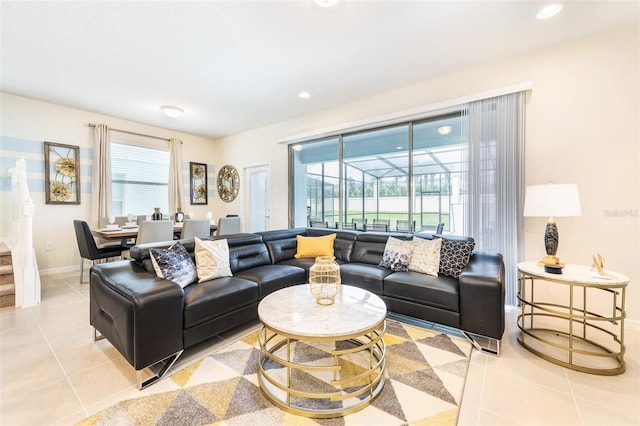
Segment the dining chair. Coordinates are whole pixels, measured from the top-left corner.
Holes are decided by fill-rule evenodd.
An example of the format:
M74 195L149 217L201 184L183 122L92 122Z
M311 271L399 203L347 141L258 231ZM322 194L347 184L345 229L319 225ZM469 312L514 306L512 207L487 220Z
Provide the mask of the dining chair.
M415 222L414 220L411 226L409 224L409 220L402 220L400 219L396 221L396 231L399 232L412 232L415 228Z
M440 223L434 226L422 226L421 230L424 231L430 231L434 234L442 234L442 233L444 229L444 223Z
M173 222L169 220L164 220L148 221L146 220L141 222L136 240L136 244L140 244L152 242L169 241L173 240Z
M79 251L81 256L80 269L80 283L83 283L84 263L85 259L90 260L92 266L96 260L104 260L115 257L121 257L124 249L121 245L113 246L111 245L100 248L98 247L87 222L80 220L74 220L74 227Z
M388 232L388 225L386 224L372 224L370 225L366 225L366 231L383 232Z
M363 218L352 218L352 224L354 224L357 231L358 230L364 231L366 228L367 222L367 218L361 219Z
M233 234L242 232L241 228L241 224L240 217L226 217L224 218L219 218L216 235L220 235Z
M376 225L386 225L388 228L390 225L390 219L380 219L374 218L373 220L373 224Z
M180 239L185 239L197 237L200 238L210 237L210 219L185 219L182 228Z

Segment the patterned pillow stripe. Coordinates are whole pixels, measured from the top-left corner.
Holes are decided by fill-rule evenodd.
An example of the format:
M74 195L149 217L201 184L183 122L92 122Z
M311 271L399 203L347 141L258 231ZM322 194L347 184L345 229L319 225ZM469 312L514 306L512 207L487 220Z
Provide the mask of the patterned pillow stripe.
M157 276L177 283L183 288L195 281L197 277L195 266L187 251L179 241L166 249L150 248L151 259Z
M439 272L444 275L450 276L458 279L462 271L468 264L476 242L470 241L458 241L443 239L440 254L440 259Z

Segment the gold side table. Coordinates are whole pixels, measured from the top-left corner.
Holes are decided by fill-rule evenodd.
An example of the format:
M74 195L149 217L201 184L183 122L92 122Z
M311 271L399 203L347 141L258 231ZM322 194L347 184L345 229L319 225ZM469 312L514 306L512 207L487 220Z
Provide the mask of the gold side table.
M616 375L625 372L624 320L626 316L625 307L625 294L629 279L622 274L605 270L603 277L592 271L586 266L566 264L562 274L547 273L535 262L523 262L518 264L519 278L518 300L522 310L518 317L519 332L517 339L520 345L541 358L561 366L583 372L602 375Z

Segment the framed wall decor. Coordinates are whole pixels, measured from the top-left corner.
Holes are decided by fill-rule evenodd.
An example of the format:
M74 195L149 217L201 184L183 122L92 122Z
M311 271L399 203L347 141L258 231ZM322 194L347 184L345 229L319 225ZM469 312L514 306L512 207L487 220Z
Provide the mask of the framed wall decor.
M218 173L217 180L217 186L218 194L223 201L229 203L235 200L239 192L239 188L240 184L238 171L231 165L223 165Z
M207 164L202 163L190 162L190 201L191 205L204 205L208 204L208 189L207 168Z
M49 142L44 142L45 174L45 190L46 204L80 204L81 198L80 171L79 146L68 145Z

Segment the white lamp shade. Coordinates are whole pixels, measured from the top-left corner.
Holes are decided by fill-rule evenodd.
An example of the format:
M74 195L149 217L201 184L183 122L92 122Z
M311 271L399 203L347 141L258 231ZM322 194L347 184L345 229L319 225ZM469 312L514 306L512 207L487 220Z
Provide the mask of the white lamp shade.
M582 214L578 189L576 184L547 184L541 185L527 186L525 195L524 216L537 217L558 217L581 216Z

